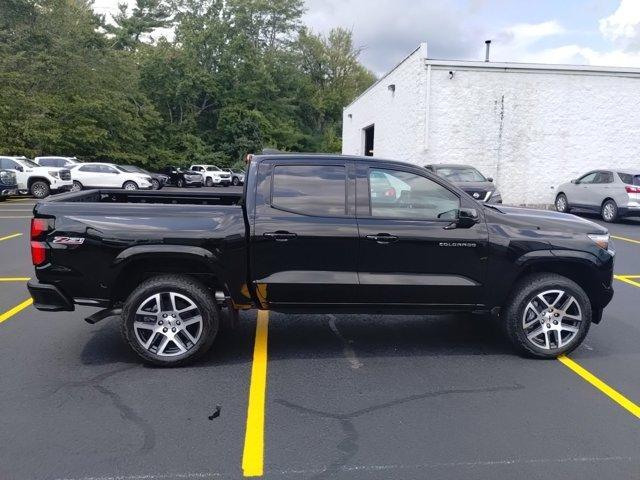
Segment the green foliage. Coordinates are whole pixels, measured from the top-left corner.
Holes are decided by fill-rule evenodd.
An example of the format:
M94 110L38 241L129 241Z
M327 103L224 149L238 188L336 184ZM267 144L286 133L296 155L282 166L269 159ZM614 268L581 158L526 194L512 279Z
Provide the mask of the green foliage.
M302 27L303 0L177 0L169 6L166 0L138 0L131 12L123 6L110 24L92 11L89 0L0 0L0 153L32 155L45 154L76 155L80 158L135 163L152 169L166 164L187 165L196 161L243 168L244 155L268 147L291 151L340 151L342 108L375 79L358 61L359 50L353 46L351 32L336 28L326 37L316 35ZM151 40L163 26L174 28L173 39Z

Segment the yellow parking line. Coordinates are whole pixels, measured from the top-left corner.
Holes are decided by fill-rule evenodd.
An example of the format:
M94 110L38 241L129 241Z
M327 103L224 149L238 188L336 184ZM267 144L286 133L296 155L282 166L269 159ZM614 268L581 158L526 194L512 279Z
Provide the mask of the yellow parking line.
M640 406L639 406L611 387L584 368L576 362L562 354L558 359L558 360L587 382L602 392L612 400L617 403L636 417L640 419Z
M0 277L0 282L14 282L29 281L30 279L30 277Z
M640 244L640 240L631 239L629 238L611 235L610 237L614 239L620 240L632 243Z
M640 288L640 282L634 280L632 279L639 278L640 278L640 275L614 275L614 278L618 280L634 286Z
M268 320L269 316L267 311L258 311L256 330L249 396L245 437L242 462L243 473L245 477L263 476L264 454L264 434L265 412L267 366Z
M33 303L33 299L29 298L18 305L5 312L0 315L0 324L2 323L29 306Z
M14 238L24 235L21 233L16 233L2 237L0 237L0 241L8 240Z

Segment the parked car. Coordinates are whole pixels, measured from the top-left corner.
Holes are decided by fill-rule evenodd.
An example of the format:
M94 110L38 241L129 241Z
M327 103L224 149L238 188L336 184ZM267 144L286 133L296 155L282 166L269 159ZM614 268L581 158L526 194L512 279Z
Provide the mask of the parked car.
M190 186L201 187L204 183L203 176L198 172L187 170L182 170L180 167L168 166L164 168L159 172L169 177L169 183L181 188Z
M595 170L558 187L555 202L556 210L567 213L573 211L581 210L599 213L605 222L614 222L619 218L635 216L640 216L640 170Z
M453 164L431 164L424 167L439 176L446 179L466 192L476 200L492 204L502 204L502 199L501 194L493 182L493 178L486 177L475 168L469 165Z
M34 162L42 166L53 167L70 168L75 165L81 163L76 157L52 156L40 156L34 158Z
M231 183L231 175L229 172L225 171L214 165L206 165L200 164L198 165L191 165L190 170L198 172L202 175L206 186L210 187L216 185L229 186Z
M245 181L245 172L243 171L229 169L228 172L230 173L231 177L231 184L235 186L243 185Z
M72 183L69 169L64 169L56 167L44 167L23 156L0 156L0 169L13 171L15 173L19 192L22 193L29 193L39 199L46 197L50 194L67 191L72 188Z
M129 172L119 169L117 165L109 163L92 162L79 164L72 168L71 173L73 180L73 191L79 191L83 189L104 188L122 188L128 190L148 189L152 188L152 180L149 175L135 172Z
M9 196L18 194L18 187L15 173L10 170L0 170L0 200L5 200Z
M131 173L137 173L145 175L151 178L152 188L154 190L159 190L163 188L168 181L169 177L163 174L150 172L140 167L132 165L117 165L116 167L120 170L124 172Z
M552 358L575 349L584 339L592 323L600 323L603 308L611 301L614 255L606 228L571 215L483 204L440 177L414 165L365 157L285 155L254 156L249 166L246 193L168 192L161 196L147 192L110 194L107 198L98 191L57 196L35 205L31 231L31 249L36 278L27 283L37 309L48 311L73 311L76 304L104 308L86 320L90 323L119 314L125 340L143 360L163 366L181 365L207 352L225 318L220 309L225 306L231 312L253 308L283 312L349 312L378 313L491 312L501 320L516 350L537 358ZM395 178L394 202L382 201L370 194L370 178L380 172ZM95 223L97 210L110 221Z

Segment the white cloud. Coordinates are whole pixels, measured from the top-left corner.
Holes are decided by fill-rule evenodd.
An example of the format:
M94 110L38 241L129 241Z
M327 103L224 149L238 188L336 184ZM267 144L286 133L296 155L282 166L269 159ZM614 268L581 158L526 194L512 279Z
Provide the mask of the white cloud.
M640 1L636 0L621 0L619 7L613 14L599 21L599 28L604 37L625 49L640 50Z

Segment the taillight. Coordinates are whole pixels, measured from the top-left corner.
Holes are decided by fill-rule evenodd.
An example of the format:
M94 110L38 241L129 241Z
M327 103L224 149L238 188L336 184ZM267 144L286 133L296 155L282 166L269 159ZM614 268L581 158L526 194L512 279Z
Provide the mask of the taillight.
M41 241L43 236L50 230L50 222L48 219L36 218L31 219L31 227L30 232L31 240L30 244L31 248L32 263L37 266L42 264L46 261L47 253L47 246L45 242Z
M629 193L640 193L640 187L636 186L625 186L626 192Z

